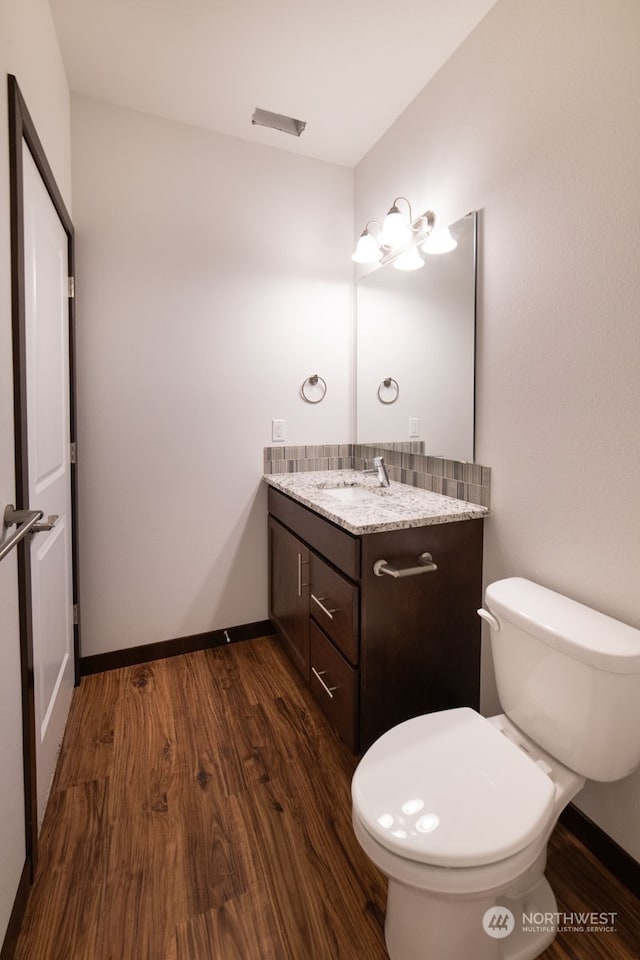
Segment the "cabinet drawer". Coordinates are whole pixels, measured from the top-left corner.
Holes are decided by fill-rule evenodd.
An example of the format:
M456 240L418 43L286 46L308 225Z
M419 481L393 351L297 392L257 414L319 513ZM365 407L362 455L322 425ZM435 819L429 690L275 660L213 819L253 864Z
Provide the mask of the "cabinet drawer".
M311 667L310 684L313 694L341 738L353 753L357 752L358 673L340 654L313 621L310 621L310 659Z
M269 513L276 517L292 531L316 549L332 563L354 580L360 576L360 539L341 529L311 510L271 487L268 492L268 505Z
M351 663L358 664L358 588L344 578L310 550L310 583L309 610L312 617L319 625Z

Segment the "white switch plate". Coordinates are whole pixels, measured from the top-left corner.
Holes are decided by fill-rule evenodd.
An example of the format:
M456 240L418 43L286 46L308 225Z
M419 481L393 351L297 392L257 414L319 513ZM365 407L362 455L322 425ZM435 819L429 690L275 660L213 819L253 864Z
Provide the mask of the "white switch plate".
M409 438L420 438L420 418L409 418Z
M283 419L272 419L272 441L282 441L286 440L286 421Z

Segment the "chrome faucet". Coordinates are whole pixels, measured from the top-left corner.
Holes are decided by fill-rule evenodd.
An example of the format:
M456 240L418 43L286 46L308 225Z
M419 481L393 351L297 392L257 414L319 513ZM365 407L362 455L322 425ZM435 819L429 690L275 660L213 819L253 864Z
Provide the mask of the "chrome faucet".
M388 472L382 456L373 457L373 468L362 470L363 474L376 474L381 487L390 487L390 481Z

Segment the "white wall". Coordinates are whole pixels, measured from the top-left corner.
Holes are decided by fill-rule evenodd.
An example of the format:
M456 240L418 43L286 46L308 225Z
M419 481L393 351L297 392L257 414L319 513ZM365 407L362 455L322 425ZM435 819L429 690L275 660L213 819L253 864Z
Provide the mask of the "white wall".
M16 76L68 208L71 207L70 176L69 95L47 0L0 0L0 241L0 515L8 503L15 503L12 364L8 129L6 73ZM0 796L0 945L3 940L25 858L20 681L17 563L15 551L0 563L0 768L2 775Z
M640 351L640 192L638 188L640 65L640 5L634 0L501 0L454 56L357 167L355 228L384 213L394 195L407 194L416 210L430 207L447 223L472 209L481 209L476 460L492 467L492 517L486 524L485 581L515 574L526 576L640 628L640 510L638 504L640 401L638 378ZM640 773L612 786L588 784L577 803L627 850L640 860ZM489 658L483 670L484 710L497 708Z
M286 418L288 443L345 442L353 436L352 385L353 351L351 261L353 171L74 96L72 100L73 175L78 277L79 450L82 653L88 655L256 621L267 617L266 493L262 480L262 448L271 443L271 418ZM308 406L298 395L303 380L316 372L328 382L326 400Z

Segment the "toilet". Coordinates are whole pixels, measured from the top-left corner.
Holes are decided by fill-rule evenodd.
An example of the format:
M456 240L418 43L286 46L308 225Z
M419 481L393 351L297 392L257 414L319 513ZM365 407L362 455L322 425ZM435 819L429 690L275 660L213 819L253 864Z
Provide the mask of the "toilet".
M382 735L362 757L352 780L352 817L355 834L366 855L389 878L384 937L391 960L530 960L548 948L555 935L556 899L544 875L548 840L562 810L589 779L612 782L628 775L640 764L640 631L526 579L508 578L488 585L480 615L489 623L497 687L503 714L488 718L467 707L420 716L400 724Z

